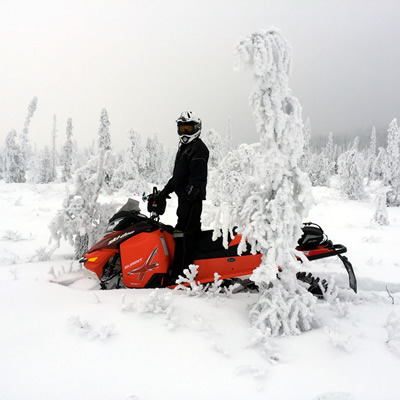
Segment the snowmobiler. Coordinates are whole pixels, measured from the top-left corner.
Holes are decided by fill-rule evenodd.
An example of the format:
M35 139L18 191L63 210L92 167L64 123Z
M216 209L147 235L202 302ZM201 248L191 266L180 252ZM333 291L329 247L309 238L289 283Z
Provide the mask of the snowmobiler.
M202 121L192 111L186 111L181 113L180 117L176 121L180 144L175 160L172 177L161 191L157 195L156 203L165 202L171 193L175 192L178 198L177 219L176 229L182 231L181 237L175 236L175 246L174 257L171 267L168 271L168 279L172 284L189 264L193 263L195 252L195 244L201 231L201 218L203 202L206 198L206 192L208 168L209 151L206 145L200 138L202 125Z
M109 289L121 287L134 288L150 288L165 287L168 270L173 260L175 247L174 227L160 223L158 212L163 211L154 201L156 197L149 196L150 201L148 207L151 211L150 217L141 214L138 201L130 199L110 220L105 236L85 254L81 260L86 269L96 274L103 289ZM199 267L196 281L203 283L214 282L214 275L216 271L224 281L241 281L244 287L249 284L254 286L254 282L245 279L261 264L261 253L252 254L249 245L247 251L239 255L237 251L242 235L236 235L230 238L228 249L223 247L222 238L212 241L213 231L209 230L200 233L196 242L194 264ZM340 244L334 244L329 240L318 225L309 223L303 226L303 234L299 241L296 249L300 251L310 260L320 259L337 255L343 263L349 276L349 285L356 293L357 289L356 278L351 264L343 254L347 251L346 247ZM312 293L321 296L322 290L328 286L325 281L320 282L310 274L298 272L297 278L308 284Z

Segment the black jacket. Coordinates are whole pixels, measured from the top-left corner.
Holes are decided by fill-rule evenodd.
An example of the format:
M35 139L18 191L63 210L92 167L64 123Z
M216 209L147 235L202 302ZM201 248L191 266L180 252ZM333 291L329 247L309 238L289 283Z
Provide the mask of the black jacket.
M176 193L178 197L189 195L204 200L206 197L207 173L207 167L209 155L209 150L200 138L196 138L191 142L187 144L181 144L177 153L172 177L168 182L163 191L164 193L168 194L174 192Z

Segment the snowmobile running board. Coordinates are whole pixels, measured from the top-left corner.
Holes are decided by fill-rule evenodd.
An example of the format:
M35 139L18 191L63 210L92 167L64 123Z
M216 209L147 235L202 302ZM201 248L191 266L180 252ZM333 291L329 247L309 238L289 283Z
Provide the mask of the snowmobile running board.
M343 263L349 277L349 285L352 290L357 294L357 282L354 271L352 265L346 256L341 255L346 252L347 252L347 248L343 245L339 244L335 244L331 246L332 251L326 251L327 247L322 246L322 245L316 248L309 251L302 251L309 261L330 257L334 255L337 255Z

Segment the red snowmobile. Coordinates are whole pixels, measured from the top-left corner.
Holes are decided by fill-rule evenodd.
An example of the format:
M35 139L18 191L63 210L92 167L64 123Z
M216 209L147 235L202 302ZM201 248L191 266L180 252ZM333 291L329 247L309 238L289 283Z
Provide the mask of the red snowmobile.
M141 214L138 201L129 198L127 203L110 219L105 236L85 254L81 261L86 269L95 273L99 279L102 289L123 288L158 288L165 287L166 274L173 260L175 247L174 228L159 221L159 215L153 210L150 217ZM213 230L201 231L196 241L195 258L194 264L199 267L196 281L203 283L214 282L214 273L218 273L223 281L227 284L237 282L245 289L255 287L254 282L247 279L261 263L261 254L252 254L249 244L247 251L238 256L237 250L242 236L238 234L231 238L227 250L222 243L222 238L212 241ZM299 241L296 249L300 251L310 260L315 260L328 257L338 256L343 263L348 273L350 288L357 292L357 284L355 275L351 264L343 254L347 251L346 247L340 244L333 244L326 236L317 224L307 223L302 226L303 234ZM322 289L327 287L327 281L312 277L311 273L297 272L297 278L309 285L309 290L318 296L322 295ZM148 211L152 209L150 204Z

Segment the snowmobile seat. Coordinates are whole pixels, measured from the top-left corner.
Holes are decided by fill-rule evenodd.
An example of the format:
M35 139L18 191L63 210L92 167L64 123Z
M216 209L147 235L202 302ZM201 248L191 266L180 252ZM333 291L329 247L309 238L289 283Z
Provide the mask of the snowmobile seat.
M225 249L223 245L223 240L221 236L214 241L212 240L213 230L208 230L199 232L196 237L195 248L195 259L219 258L222 257L230 257L237 256L237 246L232 246L227 249Z

